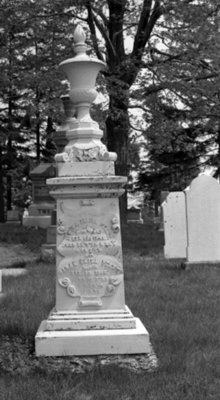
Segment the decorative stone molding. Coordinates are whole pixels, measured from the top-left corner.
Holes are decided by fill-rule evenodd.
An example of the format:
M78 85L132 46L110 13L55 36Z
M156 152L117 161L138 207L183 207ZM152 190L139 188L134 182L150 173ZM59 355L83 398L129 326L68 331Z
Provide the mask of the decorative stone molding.
M114 176L98 177L94 176L86 177L69 177L65 176L51 179L47 181L51 188L50 195L56 198L68 198L71 194L75 199L79 198L82 199L89 198L87 199L99 198L116 197L120 197L124 192L123 186L125 185L127 180L126 177L118 176Z
M100 146L92 147L84 149L74 146L74 145L70 147L67 151L68 152L61 153L55 156L55 160L58 162L74 162L95 161L116 161L117 157L116 153L110 152L108 152L106 147L104 144L100 144Z

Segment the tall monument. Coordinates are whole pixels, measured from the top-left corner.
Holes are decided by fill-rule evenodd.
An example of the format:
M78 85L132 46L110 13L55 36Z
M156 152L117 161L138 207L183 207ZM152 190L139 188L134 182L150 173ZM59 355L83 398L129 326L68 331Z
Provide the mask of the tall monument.
M74 44L75 57L64 61L59 65L70 82L70 98L73 109L70 115L75 115L68 119L67 138L68 142L63 151L55 156L58 169L58 177L47 180L51 194L56 200L57 209L56 240L56 303L47 320L42 321L35 338L36 356L45 356L96 355L101 354L133 354L148 353L150 349L149 335L141 321L133 315L125 304L119 208L119 197L123 194L126 177L115 176L114 165L117 155L108 151L106 147L101 141L103 133L96 122L91 119L90 107L97 95L95 84L98 73L106 67L102 61L90 58L86 53L85 34L81 27L77 26L74 33Z

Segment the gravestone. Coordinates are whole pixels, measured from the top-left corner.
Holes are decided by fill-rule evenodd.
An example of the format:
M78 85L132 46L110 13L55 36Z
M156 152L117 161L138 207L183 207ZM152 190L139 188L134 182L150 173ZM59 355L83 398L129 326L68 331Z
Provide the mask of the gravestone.
M50 177L54 177L56 174L56 170L55 165L51 165L50 163L42 163L32 170L30 175L32 180L32 191L33 203L29 207L28 211L29 215L23 216L23 226L35 226L43 228L47 228L51 223L51 214L55 207L55 203L54 199L50 196L49 191L48 185L46 183L46 179Z
M187 237L186 224L186 215L185 196L184 192L170 192L166 199L162 205L163 210L164 228L164 235L165 239L164 254L165 258L186 258Z
M108 152L105 145L100 140L103 134L96 122L92 120L89 113L90 105L96 99L95 83L98 72L106 67L101 60L92 59L86 55L85 34L81 28L77 27L74 33L75 49L76 56L63 62L60 66L70 82L70 97L76 110L75 117L70 118L67 136L68 142L63 152L55 156L58 167L58 177L47 180L50 189L50 193L56 200L57 207L56 270L56 303L47 320L42 321L35 338L36 356L53 356L148 353L151 349L148 333L140 320L134 317L132 313L125 304L120 220L119 211L119 197L123 194L126 177L115 176L114 169L115 153Z
M201 175L193 180L189 188L185 190L186 198L187 220L187 243L188 241L187 250L187 262L190 263L215 262L220 262L220 186L216 179L210 176L205 175Z
M137 206L133 206L127 209L127 222L130 223L136 223L143 224L143 220L142 215L141 208Z
M15 208L11 210L7 210L7 223L21 223L21 211L19 209Z
M65 117L63 122L59 128L56 131L53 138L57 148L57 153L62 152L64 148L67 143L66 135L69 128L69 123L74 113L73 105L69 96L67 95L65 96L61 96L64 112ZM51 213L51 224L47 228L46 243L41 245L41 259L45 261L54 262L56 255L56 209L54 208Z
M128 193L127 196L128 203L127 210L127 222L130 223L136 223L143 224L142 211L144 200L144 194L142 193L137 193L131 194L133 193Z

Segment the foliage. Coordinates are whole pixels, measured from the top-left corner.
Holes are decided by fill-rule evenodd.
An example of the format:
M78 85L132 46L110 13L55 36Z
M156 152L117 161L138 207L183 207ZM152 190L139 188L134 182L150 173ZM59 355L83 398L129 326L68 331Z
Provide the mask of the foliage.
M55 129L60 120L59 97L66 92L67 86L58 70L59 62L73 55L72 43L75 24L79 22L90 32L86 40L91 47L89 52L106 61L108 68L105 74L105 91L109 98L108 111L103 115L106 120L106 141L110 151L116 151L118 158L116 169L117 173L128 176L130 167L135 165L134 160L137 153L133 145L139 146L139 140L134 144L134 131L129 112L130 107L138 107L143 111L148 127L153 128L155 137L160 136L161 128L169 127L163 137L165 148L173 139L174 131L181 132L182 146L188 155L188 138L178 126L179 118L174 119L174 127L170 127L170 119L165 123L159 115L157 103L185 110L185 118L190 129L195 130L199 124L200 136L204 136L208 124L213 146L219 146L218 124L219 106L219 30L218 26L219 8L218 0L205 1L181 0L177 1L159 0L144 0L140 1L128 0L79 0L65 0L61 2L57 0L14 0L10 1L0 0L0 43L1 47L0 68L1 89L0 94L0 110L2 159L0 165L0 177L6 174L9 188L13 167L11 154L15 160L18 154L33 156L40 162L42 156L50 161L54 150L49 137L51 130ZM147 146L152 147L151 133L141 126L146 138ZM207 162L219 166L219 157L207 157ZM103 76L99 80L103 85ZM152 163L158 161L153 159L151 154ZM209 151L212 142L207 146ZM129 155L129 147L133 148ZM196 149L196 157L200 154Z
M141 104L147 124L147 129L145 129L146 147L149 157L142 165L140 176L140 183L148 183L148 187L169 190L182 190L198 172L207 165L218 166L219 152L218 118L220 106L218 93L220 61L219 55L220 39L218 28L219 6L216 1L206 2L201 1L195 2L171 2L163 17L158 23L149 43L149 52L145 62L146 72L145 77L142 73L138 80L143 84L135 90L135 96L146 99Z
M208 126L204 126L201 122L193 123L185 119L185 110L179 110L173 107L165 105L158 101L158 118L153 120L146 133L147 143L148 159L142 162L139 172L139 185L151 191L154 198L156 192L163 190L167 191L184 190L197 175L207 161L203 157L207 156L207 150L210 145L210 138L208 134ZM207 136L203 141L201 138Z
M47 155L48 143L47 135L48 127L48 121L52 121L52 125L59 121L59 96L63 89L57 69L60 61L72 52L71 43L71 28L73 31L73 15L64 10L67 2L61 6L59 1L33 1L21 0L8 2L1 0L0 5L1 14L0 23L0 44L2 49L0 63L1 87L0 96L1 108L0 112L1 126L0 138L1 142L1 173L7 176L7 209L11 208L13 200L14 204L26 201L26 195L18 200L18 195L12 196L17 192L16 183L13 179L18 170L23 172L19 162L27 157L31 158L35 153L38 162L40 161L41 153L46 145L44 157L48 156L50 161L52 154ZM5 214L2 210L4 195L2 189L1 215ZM21 175L21 180L26 177Z

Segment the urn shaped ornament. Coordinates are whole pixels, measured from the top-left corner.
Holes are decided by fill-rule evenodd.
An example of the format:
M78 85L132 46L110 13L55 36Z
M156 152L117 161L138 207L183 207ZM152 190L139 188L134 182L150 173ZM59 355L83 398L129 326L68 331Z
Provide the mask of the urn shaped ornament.
M87 46L85 42L85 34L81 26L77 26L74 32L74 48L75 56L62 62L59 67L64 73L70 84L70 90L69 95L74 111L74 117L68 120L69 125L69 129L67 133L67 140L69 141L62 154L57 154L55 158L57 162L93 161L99 161L103 160L108 161L115 161L117 157L115 153L108 152L106 147L101 141L103 134L98 125L90 116L90 108L92 103L96 98L98 93L95 88L96 80L99 72L106 69L106 64L102 61L89 57L86 53Z

